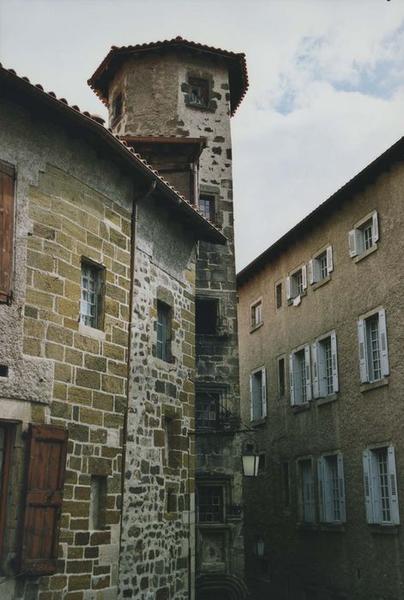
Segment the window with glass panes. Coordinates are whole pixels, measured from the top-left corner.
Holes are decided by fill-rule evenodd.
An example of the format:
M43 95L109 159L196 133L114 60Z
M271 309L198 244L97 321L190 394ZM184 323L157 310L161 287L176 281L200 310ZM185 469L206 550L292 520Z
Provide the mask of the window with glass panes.
M165 303L158 300L157 303L157 335L156 356L160 359L169 362L171 361L171 307Z
M333 379L332 351L331 344L331 337L327 337L319 342L321 359L319 367L319 375L321 380L320 383L320 389L322 394L327 395L332 394L334 390Z
M327 261L327 255L326 251L322 253L316 258L318 264L319 280L323 280L324 279L328 276Z
M365 450L363 454L364 482L365 501L367 520L370 523L374 523L382 525L399 524L400 520L399 515L399 507L396 474L395 454L393 446L386 446Z
M201 193L199 197L199 209L205 218L210 221L214 221L215 217L215 196L210 194Z
M102 295L101 297L103 270L102 267L98 266L84 260L81 265L81 291L80 314L80 322L87 326L94 328L101 328L102 312Z
M251 327L253 328L261 324L262 322L262 301L258 301L252 305L251 308Z
M373 245L373 235L372 220L370 220L365 223L361 229L362 234L363 246L365 251L370 249Z
M295 353L296 366L297 368L297 383L298 381L297 389L300 393L301 403L305 403L307 401L306 380L305 355L304 350Z
M381 376L380 348L379 343L379 318L377 313L366 319L366 336L367 354L369 374L369 380L374 381L379 380Z
M198 390L196 394L195 404L196 428L198 429L209 429L214 430L220 425L219 421L220 393L218 392L203 390Z
M327 522L336 522L345 521L345 511L344 482L342 456L338 454L331 454L320 458L318 462L318 476L320 507L320 520Z
M198 510L198 516L199 522L206 523L219 523L224 521L224 490L223 485L199 485L197 490Z
M303 285L303 279L302 270L300 269L291 276L292 291L293 297L300 295L302 295L304 290Z
M390 497L388 477L387 454L387 448L381 448L374 451L377 467L377 473L380 502L381 517L383 521L388 522L391 520L390 503Z
M314 486L314 481L312 463L310 459L305 460L301 460L298 462L299 470L299 484L300 488L299 491L301 511L300 515L303 522L312 523L315 521L315 509Z

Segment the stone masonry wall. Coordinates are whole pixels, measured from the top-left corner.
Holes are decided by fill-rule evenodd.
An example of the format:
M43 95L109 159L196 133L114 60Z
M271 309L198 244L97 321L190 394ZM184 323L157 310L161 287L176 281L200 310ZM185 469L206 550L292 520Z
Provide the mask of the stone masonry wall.
M0 578L0 597L5 600L60 600L111 600L116 597L120 514L122 433L126 396L130 261L129 245L132 192L132 181L110 159L97 152L82 138L73 135L48 115L37 113L35 119L15 101L9 104L3 99L0 103L0 159L16 166L16 197L15 256L13 279L13 300L10 306L0 304L0 363L9 365L9 376L0 380L1 417L19 422L13 462L13 501L21 508L24 459L22 433L30 423L52 423L62 425L69 430L68 456L60 541L60 557L57 575L37 580L13 577L10 568ZM105 266L106 271L104 332L84 330L79 323L80 261L83 255ZM89 530L90 478L91 474L106 475L108 488L105 530ZM14 508L8 513L7 551L12 558L17 545Z
M134 284L133 328L131 334L130 388L129 399L125 475L125 488L123 509L120 598L135 598L139 600L185 600L191 597L194 550L194 405L195 336L194 317L195 256L193 239L175 223L169 224L169 212L160 216L154 203L149 200L138 207ZM166 362L156 357L156 342L157 300L165 302L172 309L172 362Z

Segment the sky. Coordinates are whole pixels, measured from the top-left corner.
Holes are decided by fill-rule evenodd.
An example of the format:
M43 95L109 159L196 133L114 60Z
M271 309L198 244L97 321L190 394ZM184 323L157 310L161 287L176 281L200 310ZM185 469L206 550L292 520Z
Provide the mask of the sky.
M105 110L86 82L112 45L127 45L172 38L176 36L246 54L250 85L247 95L232 121L234 195L237 269L241 269L404 134L404 0L16 0L0 0L0 63L24 75L84 110L106 116Z

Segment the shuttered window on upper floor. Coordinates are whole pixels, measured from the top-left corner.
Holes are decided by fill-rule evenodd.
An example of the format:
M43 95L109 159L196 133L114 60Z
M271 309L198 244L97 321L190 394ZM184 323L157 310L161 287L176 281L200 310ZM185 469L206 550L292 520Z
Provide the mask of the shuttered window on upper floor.
M0 161L0 303L8 302L11 300L12 292L13 245L14 233L14 194L15 172L12 166Z

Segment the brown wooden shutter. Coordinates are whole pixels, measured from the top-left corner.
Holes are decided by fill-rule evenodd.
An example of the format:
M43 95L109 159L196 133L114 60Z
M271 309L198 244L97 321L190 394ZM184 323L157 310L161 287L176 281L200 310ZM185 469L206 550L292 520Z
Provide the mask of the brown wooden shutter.
M13 240L14 218L14 187L15 175L13 167L0 162L0 302L8 302L11 298L11 291L13 258Z
M56 573L56 564L58 553L59 521L61 512L68 433L62 428L50 425L36 425L30 424L29 436L27 450L28 464L26 486L25 510L22 535L21 564L21 573L38 576Z

